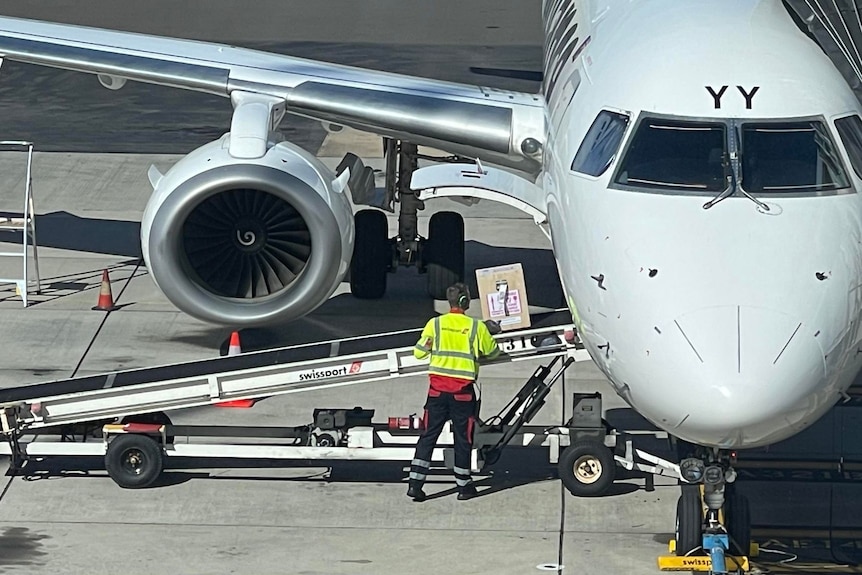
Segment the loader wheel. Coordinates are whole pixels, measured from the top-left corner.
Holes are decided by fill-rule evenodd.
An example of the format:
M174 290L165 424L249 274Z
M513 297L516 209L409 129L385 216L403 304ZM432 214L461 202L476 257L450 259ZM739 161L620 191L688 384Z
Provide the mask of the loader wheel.
M432 215L429 222L428 238L424 245L423 256L423 261L427 274L427 287L429 295L436 300L445 300L447 288L458 282L463 281L465 260L464 225L463 219L460 214L453 212L439 212Z
M677 502L675 537L676 543L676 556L685 556L697 549L702 547L703 519L703 509L699 485L682 485L682 493Z
M614 481L615 473L615 463L611 451L602 443L592 440L582 440L574 443L564 450L560 457L558 465L558 475L567 489L575 496L596 496L604 494Z
M158 442L149 436L137 434L119 435L109 443L105 457L105 466L109 475L116 484L123 488L132 489L146 488L152 485L160 475L163 469L164 455L161 447Z
M379 299L383 297L386 291L387 275L391 261L391 246L388 236L388 223L384 213L377 210L362 210L355 214L355 231L354 252L351 260L350 277L351 291L354 297L361 299Z

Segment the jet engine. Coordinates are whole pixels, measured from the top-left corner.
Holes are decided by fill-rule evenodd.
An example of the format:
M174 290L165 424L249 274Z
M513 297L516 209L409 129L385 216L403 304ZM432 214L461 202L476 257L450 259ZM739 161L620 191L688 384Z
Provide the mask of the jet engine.
M306 315L327 300L347 273L353 248L354 223L345 185L315 157L289 142L270 142L263 158L239 159L229 155L230 133L188 154L162 176L154 167L149 170L154 192L144 212L141 230L143 254L152 277L165 296L182 311L204 321L238 327L246 327L292 320Z

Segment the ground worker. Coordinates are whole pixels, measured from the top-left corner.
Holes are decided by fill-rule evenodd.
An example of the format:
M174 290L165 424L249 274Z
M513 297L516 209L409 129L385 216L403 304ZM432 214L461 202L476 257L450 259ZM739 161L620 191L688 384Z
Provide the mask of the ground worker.
M414 349L416 359L424 359L430 355L429 372L430 383L423 421L424 425L411 466L407 496L416 501L422 501L427 497L422 488L429 469L434 447L445 423L451 419L454 438L454 470L459 500L470 499L478 494L470 476L473 427L477 416L477 402L474 384L478 375L480 358L491 359L498 355L500 351L486 324L465 315L471 299L468 287L462 283L457 283L447 289L447 299L451 308L450 313L431 319L426 325Z

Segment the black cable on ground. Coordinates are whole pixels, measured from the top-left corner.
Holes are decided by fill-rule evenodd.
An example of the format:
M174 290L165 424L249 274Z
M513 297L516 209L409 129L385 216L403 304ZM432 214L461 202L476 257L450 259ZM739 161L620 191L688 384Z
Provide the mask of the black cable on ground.
M0 501L1 503L12 484L12 483L15 477L14 473L13 475L9 477L3 489L0 493Z
M566 488L560 480L560 522L558 546L557 574L562 575L563 565L565 525L566 507ZM561 425L565 425L566 419L566 399L565 372L564 370L561 377L562 402Z
M101 330L104 326L111 312L107 312L104 316L85 350L74 369L70 377L75 377L92 347ZM136 277L137 272L141 266L142 261L139 258L132 273L128 278L115 299L116 302L120 299L125 290L129 285L132 279ZM9 490L15 477L15 473L9 478L0 494L0 500L1 502Z
M112 311L108 311L104 315L89 343L74 369L70 377L75 377L93 346L97 337L100 333ZM131 280L136 277L137 271L140 269L142 262L139 258L132 273L127 279L125 283L120 290L115 300L115 302L119 301L125 290L130 284Z
M106 312L83 354L72 372L71 377L75 377L92 347L101 330L104 326L111 312ZM141 266L142 261L139 258L132 273L128 278L115 299L116 302L120 299L125 290L129 285L132 279L136 277L137 272ZM9 478L0 494L0 503L2 501L9 490L15 477L15 473Z

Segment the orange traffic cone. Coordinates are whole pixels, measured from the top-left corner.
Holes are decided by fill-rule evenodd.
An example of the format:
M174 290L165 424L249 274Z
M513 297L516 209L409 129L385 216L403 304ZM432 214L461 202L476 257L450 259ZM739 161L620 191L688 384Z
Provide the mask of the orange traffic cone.
M241 354L242 352L240 344L239 332L234 331L231 333L228 350L227 356L235 356Z
M242 399L238 400L232 400L221 402L215 404L216 407L231 408L249 408L253 406L256 400L252 399ZM235 331L231 333L227 356L236 356L242 353L240 342L239 333Z
M118 308L114 304L111 288L111 284L109 276L108 270L104 268L102 276L100 290L97 305L92 308L92 310L99 311L112 311Z

